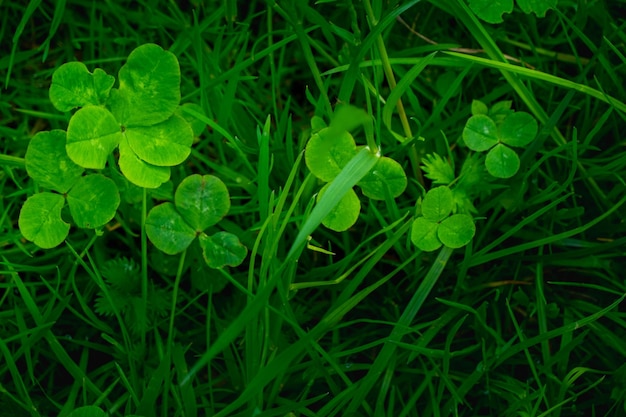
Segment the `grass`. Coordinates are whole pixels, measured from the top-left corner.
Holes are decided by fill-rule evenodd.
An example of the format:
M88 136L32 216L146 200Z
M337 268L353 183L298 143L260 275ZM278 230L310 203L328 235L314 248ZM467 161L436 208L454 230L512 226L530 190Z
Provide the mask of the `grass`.
M626 107L624 6L617 2L560 3L542 19L516 11L494 26L478 20L461 0L389 3L378 0L335 2L199 2L66 0L54 2L0 2L0 138L0 416L66 416L82 405L97 405L110 415L175 416L622 416L626 411L625 230L626 155L622 135ZM176 53L181 64L183 101L201 104L208 126L186 163L173 170L174 187L190 173L218 175L229 188L233 207L221 227L238 235L250 253L241 267L208 270L195 247L178 256L166 256L141 241L141 204L126 201L102 236L74 228L64 245L43 251L21 237L16 221L25 198L39 191L25 172L23 159L29 139L40 130L65 129L69 115L56 112L46 94L54 68L74 59L115 74L132 48L152 41ZM467 247L424 254L411 245L409 234L417 200L432 184L420 171L420 159L431 151L450 158L458 171L469 152L460 137L474 99L490 104L511 99L513 108L533 114L541 122L538 138L522 153L522 171L475 202L477 235ZM318 225L332 198L314 205L320 186L304 165L303 154L314 115L328 122L339 101L365 109L374 118L373 137L382 154L400 162L410 180L400 198L375 201L362 198L359 221L347 232L337 233ZM111 261L135 264L165 296L163 313L151 315L147 333L138 335L127 312L102 316L96 307ZM335 184L336 190L350 188L367 162L365 156ZM356 144L365 145L367 132L356 129Z

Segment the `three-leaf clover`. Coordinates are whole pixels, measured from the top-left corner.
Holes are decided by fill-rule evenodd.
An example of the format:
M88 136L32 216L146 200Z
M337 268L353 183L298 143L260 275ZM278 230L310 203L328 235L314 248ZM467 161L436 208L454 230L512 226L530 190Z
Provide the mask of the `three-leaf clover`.
M478 152L488 151L485 161L485 165L488 172L496 178L509 178L516 174L520 167L520 160L517 154L511 147L523 147L529 144L536 137L538 130L537 121L529 113L519 111L506 114L499 123L489 114L479 113L472 116L466 123L463 133L464 143L472 150Z
M62 211L67 201L71 215L77 227L95 229L103 226L113 218L120 202L120 196L114 181L100 174L91 174L83 176L84 169L73 162L67 155L65 148L66 133L60 129L47 132L40 132L32 138L25 156L26 169L31 178L41 186L56 192L41 192L28 198L21 209L18 222L21 231L25 238L46 249L59 245L68 236L70 225L62 218Z
M318 117L314 119L316 131L311 137L305 149L305 161L308 168L318 179L327 183L318 194L317 202L321 197L330 184L357 153L359 149L353 137L347 130L352 124L348 121L357 119L364 111L345 105L327 128ZM406 175L401 165L390 157L380 156L374 166L357 184L362 190L364 195L373 200L384 200L388 198L396 198L404 191L407 185ZM321 223L334 231L344 231L351 227L357 220L360 210L360 202L354 190L350 190Z
M459 248L470 242L475 233L475 226L472 217L467 214L460 213L449 215L453 212L454 202L453 193L448 186L442 186L431 189L427 192L421 204L421 216L414 220L411 231L411 240L418 248L424 251L434 251L443 245L453 248Z
M228 212L230 208L230 199L227 187L220 179L214 176L194 174L184 179L179 185L174 196L174 202L166 202L151 209L146 219L146 232L148 237L157 248L169 255L177 254L185 250L198 237L205 261L211 268L221 268L227 265L236 266L242 262L247 253L247 249L234 234L226 232L219 232L209 237L204 231L208 228L218 223Z

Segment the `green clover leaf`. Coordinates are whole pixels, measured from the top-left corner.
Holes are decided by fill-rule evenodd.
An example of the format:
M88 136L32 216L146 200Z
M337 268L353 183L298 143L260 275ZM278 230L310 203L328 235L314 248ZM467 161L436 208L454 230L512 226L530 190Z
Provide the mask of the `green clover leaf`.
M241 264L247 255L247 248L241 243L236 235L226 232L218 232L212 236L208 236L202 232L199 237L199 243L202 249L204 259L209 267L217 269L227 266L237 266Z
M499 127L498 136L501 142L510 146L523 147L533 141L538 131L538 124L535 118L528 113L519 111L511 114L507 116Z
M360 201L353 189L349 189L343 197L322 221L323 225L332 230L339 232L347 230L355 224L359 215L361 206ZM316 201L319 202L331 183L327 183L320 191L317 196Z
M337 129L324 128L317 133L313 134L306 147L305 152L305 161L308 168L315 176L323 181L328 182L332 181L341 171L344 166L356 155L356 144L351 134L346 131L341 131Z
M128 140L129 145L138 157L147 163L158 166L170 166L177 165L183 162L190 154L194 136L191 126L180 116L172 115L171 117L160 123L151 126L133 127L127 128L124 133Z
M76 182L81 176L84 169L75 163L68 157L65 146L66 138L66 132L59 130L54 130L47 132L43 131L36 134L29 143L25 156L25 163L27 172L30 177L42 186L65 194Z
M445 186L441 186L432 189L427 193L423 200L421 208L422 214L426 220L434 222L439 222L448 216L452 211L454 203L453 194L449 187Z
M497 128L496 124L489 116L482 114L474 115L467 121L462 134L467 147L477 152L483 152L493 147L498 143Z
M394 199L403 193L407 185L407 177L401 165L393 159L387 157L381 156L372 170L356 184L362 189L364 195L375 200L384 200L388 194Z
M411 232L411 240L420 250L428 252L436 250L442 246L442 244L437 235L438 223L430 221L423 217L418 217L413 221Z
M476 231L474 222L471 216L464 214L455 214L443 220L439 225L437 232L437 236L443 244L451 248L459 248L468 244L474 236Z
M510 148L502 144L498 144L492 149L488 153L485 160L485 166L488 172L495 177L504 179L509 178L516 174L520 167L520 160L516 152Z
M107 223L113 218L120 203L120 197L119 192L113 180L100 174L92 174L80 178L67 195L67 200L73 219L78 227L95 229L102 226Z
M157 248L167 254L172 255L179 253L186 249L196 237L196 232L183 218L172 203L167 202L154 207L150 211L147 217L145 226L147 236Z
M90 106L79 109L70 120L67 133L67 139L66 148L68 156L76 163L84 168L99 169L104 169L108 155L116 148L120 141L122 136L119 123L115 119L112 113L104 108L95 106Z
M200 232L217 223L227 214L230 209L230 199L227 187L219 178L209 175L201 176L196 174L187 177L180 184L175 193L175 203L178 211L189 225L198 232Z
M119 90L120 96L116 102L117 106L121 106L119 99L127 106L122 112L117 109L113 111L121 124L128 126L150 126L164 121L172 115L178 106L181 98L180 87L181 76L178 61L175 55L155 44L145 44L135 49L129 56L126 63L120 70L118 75L120 84Z
M71 62L62 65L53 72L52 80L49 92L49 97L54 107L60 111L66 112L78 107L82 107L88 105L99 105L105 102L116 79L99 68L95 70L93 74L89 72L86 66L80 62Z
M170 167L164 167L152 165L139 158L131 148L125 136L123 137L119 144L120 157L118 163L121 171L130 182L140 187L151 188L157 188L170 179L171 171Z
M70 225L62 220L61 211L64 205L65 201L62 195L46 192L42 193L36 194L28 198L21 209L18 221L19 228L25 238L33 242L38 246L45 249L53 248L63 242L69 232Z

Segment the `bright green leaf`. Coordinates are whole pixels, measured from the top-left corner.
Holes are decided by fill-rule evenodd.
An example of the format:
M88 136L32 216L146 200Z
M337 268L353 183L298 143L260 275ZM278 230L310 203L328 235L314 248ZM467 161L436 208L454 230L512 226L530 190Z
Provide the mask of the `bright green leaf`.
M488 113L488 108L486 104L481 101L477 100L473 100L471 106L471 113L473 116L478 115L487 115Z
M324 181L330 182L340 173L342 168L356 155L356 145L351 134L346 131L340 132L328 128L324 128L317 133L313 134L306 147L305 154L305 161L308 168L315 176Z
M84 169L72 161L68 156L66 150L66 132L59 130L53 130L51 131L43 131L36 134L31 140L25 155L25 163L26 169L30 177L44 187L52 189L61 193L66 193L83 173Z
M479 152L486 151L498 143L497 131L497 127L494 121L490 117L481 114L481 115L472 116L466 123L463 133L463 138L467 146L472 150Z
M454 201L452 191L446 186L441 186L439 187L433 188L426 193L421 206L421 212L425 219L434 222L438 222L447 217L452 212Z
M113 180L100 174L92 174L81 178L67 195L67 199L71 214L77 226L83 228L98 228L109 222L113 218L120 203L120 197L118 189Z
M247 255L247 248L241 243L236 235L226 232L218 232L212 236L208 236L202 232L199 237L199 242L202 249L204 259L208 266L212 268L222 268L225 266L230 266L234 267L240 265Z
M375 200L384 200L387 194L395 198L403 193L407 185L407 177L401 165L393 159L382 156L378 161L374 167L357 185L361 187L364 195Z
M474 236L476 229L472 217L466 214L455 214L440 222L437 234L441 242L445 245L451 248L459 248L469 243Z
M178 61L175 55L155 44L145 44L137 48L130 54L126 63L119 71L120 92L127 101L129 110L124 114L124 118L119 121L127 127L132 126L147 126L159 123L169 118L174 113L181 100L180 87L181 76Z
M517 3L524 13L531 14L529 13L533 12L539 17L544 17L546 13L549 9L555 9L557 5L557 0L517 0Z
M180 164L189 156L194 137L193 132L190 125L180 116L173 115L165 121L152 126L128 127L125 132L129 145L138 157L150 164L158 166L172 166Z
M425 173L425 176L433 181L433 184L440 185L447 185L454 181L455 178L453 170L450 164L439 155L435 153L427 154L422 160L422 168Z
M437 249L442 246L442 244L437 235L437 230L439 226L437 223L429 221L423 217L418 217L413 222L411 230L411 240L413 244L417 246L420 250L429 252Z
M73 108L85 106L90 104L97 105L104 103L116 79L112 76L106 74L102 69L96 69L92 75L83 63L79 62L70 62L60 66L53 74L49 94L50 99L54 107L63 112L72 110Z
M513 9L513 0L469 0L469 6L474 13L481 19L489 23L499 23L503 22L502 15L505 13L511 13Z
M70 225L63 221L61 217L61 211L65 202L62 195L45 192L30 196L23 205L20 212L18 223L20 230L25 238L33 242L38 246L45 249L56 247L67 237L69 231Z
M77 111L70 120L67 133L67 141L66 148L68 156L76 163L84 168L99 169L104 168L108 156L115 148L118 144L121 138L120 126L110 112L102 107L92 106L88 106Z
M138 157L130 147L125 137L123 137L119 145L120 157L118 163L121 171L128 180L139 187L150 188L158 188L160 185L169 180L171 171L169 167L162 167L149 164Z
M340 232L347 230L355 224L358 218L360 211L360 201L353 189L350 189L330 212L322 221L323 226L335 231ZM331 183L328 183L322 188L318 194L316 201L319 202L322 197L329 187Z
M201 176L196 174L187 177L181 182L176 191L175 196L175 203L177 209L187 223L198 232L200 232L217 223L227 214L230 208L230 198L228 190L225 184L217 177L210 175Z
M371 116L363 109L350 105L339 105L336 109L333 115L329 128L330 131L338 132L337 135L344 131L350 131L357 127L369 122L372 120Z
M146 233L151 242L159 249L167 254L172 255L179 253L186 249L196 237L196 233L185 221L175 208L172 203L164 203L152 208L148 214L145 227Z
M515 151L503 144L498 144L488 152L485 161L485 165L488 172L495 177L504 179L509 178L516 174L520 167L520 160Z
M511 146L523 147L530 143L535 137L538 131L538 125L536 119L528 113L524 112L516 112L507 116L499 127L498 134L501 142Z

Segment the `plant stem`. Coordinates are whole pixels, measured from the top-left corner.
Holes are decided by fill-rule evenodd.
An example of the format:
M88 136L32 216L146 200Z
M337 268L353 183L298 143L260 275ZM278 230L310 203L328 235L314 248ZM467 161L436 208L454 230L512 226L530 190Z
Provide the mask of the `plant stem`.
M141 225L141 251L142 261L141 265L142 277L141 287L142 299L142 313L143 319L147 322L147 309L148 287L148 268L147 245L147 237L145 228L147 213L147 193L146 188L142 188L143 193L142 198ZM141 337L142 346L145 346L146 332L146 326L142 326Z
M392 67L388 56L382 34L377 36L376 43L384 73L391 90L395 89L397 85ZM396 105L405 136L408 139L414 138L410 126L401 98L399 97ZM420 158L414 145L412 145L409 152L409 157L416 177L421 185L425 184L419 167L420 163ZM363 0L364 7L370 23L370 28L376 26L378 22L371 5L370 0Z

